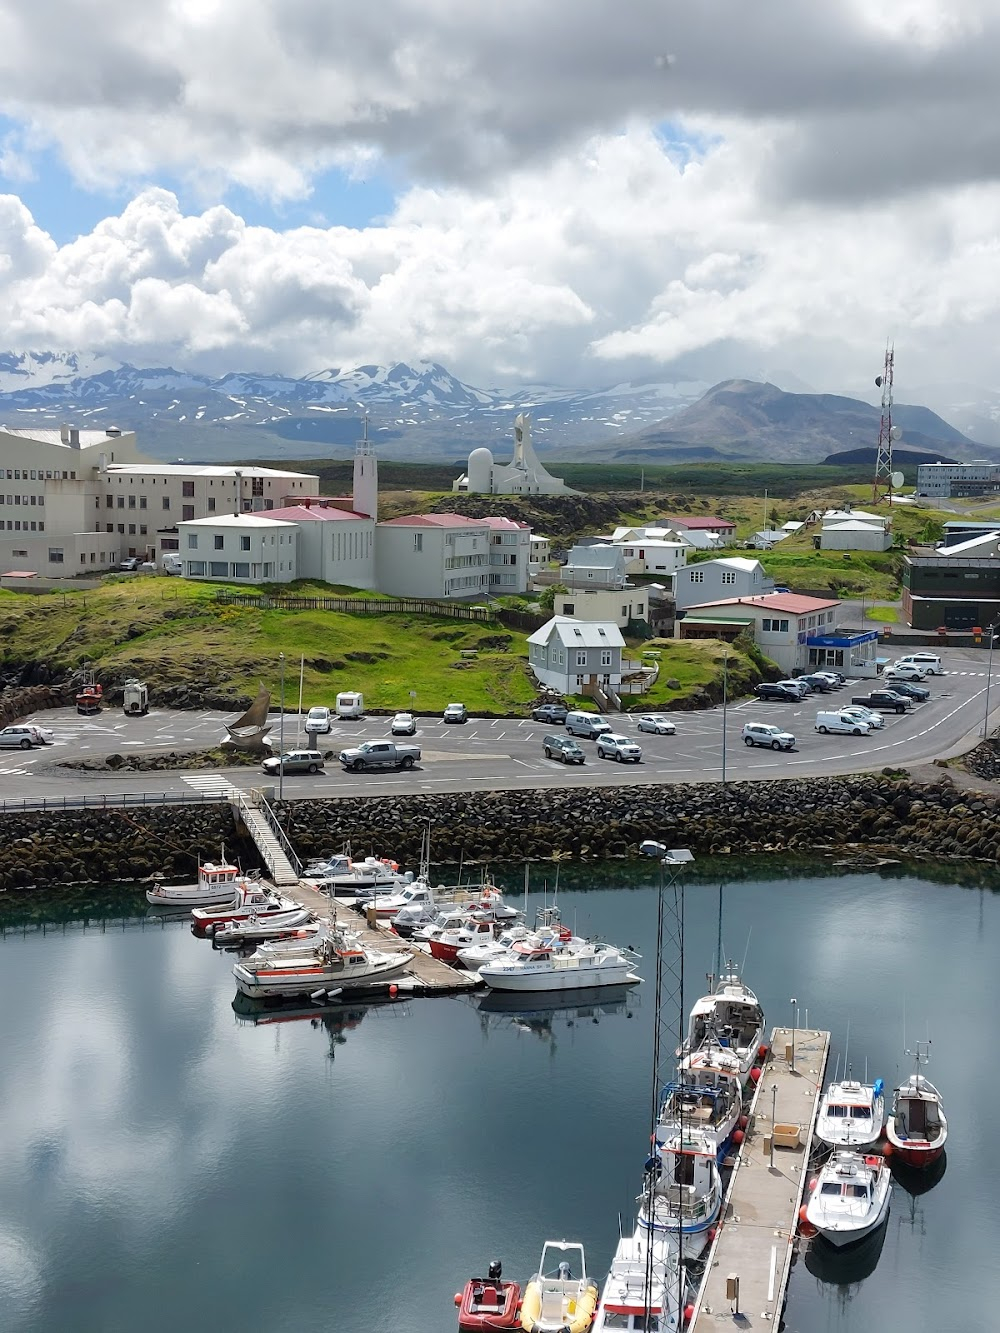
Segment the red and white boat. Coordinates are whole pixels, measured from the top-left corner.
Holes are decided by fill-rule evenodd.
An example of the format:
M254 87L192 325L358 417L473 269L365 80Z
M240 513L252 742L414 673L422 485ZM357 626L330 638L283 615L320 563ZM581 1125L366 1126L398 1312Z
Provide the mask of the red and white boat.
M235 866L228 863L224 859L219 863L207 862L198 865L198 879L196 883L179 885L163 885L158 883L146 892L147 901L153 906L169 908L188 908L213 905L228 901L235 895L237 889L243 886L261 887L252 881Z
M480 944L492 940L496 931L492 921L478 919L476 915L468 915L449 926L429 941L429 948L432 957L450 963L457 962L459 951L467 948L474 944Z
M233 973L240 991L251 998L308 994L319 1003L325 998L336 998L343 990L359 987L368 987L383 979L393 977L403 970L413 955L408 951L386 952L366 947L355 935L332 927L307 954L259 950L234 966Z
M920 1066L928 1061L928 1043L918 1043L915 1072L894 1091L892 1111L886 1122L886 1135L892 1150L892 1160L919 1169L928 1167L942 1156L947 1138L947 1122L940 1093L920 1072Z
M191 913L195 933L210 934L220 925L248 921L253 917L260 920L297 910L300 904L255 885L247 884L238 885L233 898L228 902L193 909Z
M458 1310L458 1326L461 1333L474 1333L479 1330L520 1328L521 1289L517 1283L502 1280L502 1267L499 1259L490 1262L488 1276L484 1278L475 1277L469 1279L461 1293L456 1293L454 1300Z

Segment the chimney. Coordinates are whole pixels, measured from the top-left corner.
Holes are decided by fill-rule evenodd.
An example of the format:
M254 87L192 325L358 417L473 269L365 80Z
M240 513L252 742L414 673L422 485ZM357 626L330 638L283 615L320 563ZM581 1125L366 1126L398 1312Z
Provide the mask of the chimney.
M61 442L64 444L69 444L70 437L69 432L70 428L66 425L62 425L60 429Z
M70 447L76 449L80 449L80 432L78 428L74 426L68 426L68 442Z

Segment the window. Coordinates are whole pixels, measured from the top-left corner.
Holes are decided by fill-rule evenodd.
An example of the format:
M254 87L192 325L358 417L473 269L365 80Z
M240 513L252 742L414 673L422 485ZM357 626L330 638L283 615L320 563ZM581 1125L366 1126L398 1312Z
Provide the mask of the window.
M196 550L198 547L198 535L195 533L189 533L187 536L187 545L189 550Z
M265 510L270 510L274 508L274 501L271 499L265 499L264 506Z
M414 546L413 545L414 552L422 552L423 546L423 533L415 533L413 538Z
M114 497L108 493L105 498L106 508L114 508Z
M194 505L184 505L182 508L182 521L189 521L194 519Z
M699 570L695 570L691 572L690 578L692 583L704 583L704 571Z
M162 509L169 512L170 506L170 500L169 496L165 495L161 497Z
M203 576L205 573L205 562L198 560L187 562L187 571L189 576Z
M100 507L100 497L95 496L95 507L99 509Z
M125 498L122 494L117 497L117 508L121 509L125 507Z
M628 606L624 604L621 608L621 614L622 618L628 618Z
M213 539L214 543L214 550L224 550L224 535L220 534L216 534Z
M235 578L240 578L249 579L250 575L250 567L249 562L237 562L233 565L234 575Z
M223 561L212 561L209 566L210 570L211 577L227 577L229 572L228 562Z
M575 615L575 603L564 603L563 611L562 614L569 616Z
M192 498L194 497L194 481L182 481L182 496Z
M27 557L27 550L17 549L12 549L12 557Z
M208 498L208 512L212 513L216 512L216 498L212 496Z
M251 541L249 536L241 535L240 538L240 550L243 551L249 552L251 548Z
M49 548L48 555L49 563L64 563L64 553L62 548Z
M114 525L109 523L110 524L106 524L106 530L109 534L114 532Z
M249 512L252 508L252 502L248 499L243 499L241 507L244 512Z
M139 496L139 508L143 510L147 508L147 497L143 496Z
M735 571L723 571L721 577L721 581L723 585L735 585L737 578Z
M125 524L120 522L117 526L117 531L120 535L125 533Z
M148 524L139 524L139 531L140 535L147 535L148 529Z
M587 664L587 655L586 651L578 651L576 655L576 665L579 667L585 667Z
M261 497L263 496L263 477L253 477L251 480L251 495Z
M612 651L609 649L601 651L601 667L610 667L612 664Z
M128 531L129 535L136 535L136 524L131 522L128 526Z
M128 496L128 509L136 509L136 497L133 493Z

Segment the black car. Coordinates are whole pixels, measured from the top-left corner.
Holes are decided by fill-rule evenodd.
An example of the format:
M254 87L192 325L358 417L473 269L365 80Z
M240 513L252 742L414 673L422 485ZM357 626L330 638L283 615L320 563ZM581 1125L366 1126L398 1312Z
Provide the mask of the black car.
M910 698L916 701L923 701L929 698L931 692L927 687L911 682L892 679L891 692Z
M800 697L796 690L788 686L776 683L762 682L755 687L754 692L760 699L792 701L797 701Z
M533 720L553 724L564 724L569 710L565 705L553 703L545 703L533 709L531 715Z

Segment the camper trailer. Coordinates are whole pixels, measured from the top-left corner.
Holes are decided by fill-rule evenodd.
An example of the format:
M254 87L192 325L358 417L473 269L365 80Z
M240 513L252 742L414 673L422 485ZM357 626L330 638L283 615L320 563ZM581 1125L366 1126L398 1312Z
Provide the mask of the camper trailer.
M148 689L145 683L131 678L124 686L123 695L123 711L126 716L144 716L149 712L148 697Z
M342 692L337 694L335 708L337 717L341 719L357 719L364 717L364 705L363 694L356 692Z

